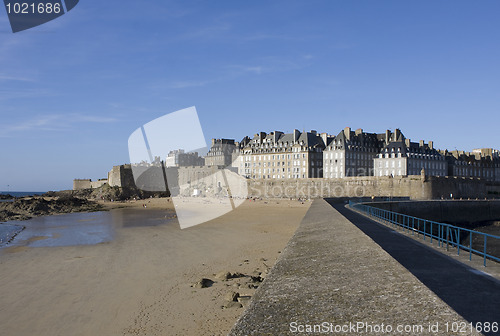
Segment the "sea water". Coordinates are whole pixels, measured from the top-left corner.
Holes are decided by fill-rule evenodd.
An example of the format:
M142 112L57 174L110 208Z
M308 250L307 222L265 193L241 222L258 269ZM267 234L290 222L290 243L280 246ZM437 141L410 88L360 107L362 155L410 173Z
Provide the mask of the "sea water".
M2 246L9 242L12 239L20 232L24 229L24 226L18 225L14 225L2 223L0 223L0 246Z
M112 209L114 210L96 212L63 214L48 216L43 216L24 221L10 221L6 223L0 224L6 238L13 235L15 227L26 228L18 233L12 241L8 244L2 244L1 247L10 246L21 246L38 247L84 245L90 245L108 242L114 239L117 230L132 228L156 226L169 224L173 221L169 218L171 213L166 210L154 209Z
M42 195L46 192L28 192L10 191L2 191L0 194L9 195L16 197L32 196L37 195Z

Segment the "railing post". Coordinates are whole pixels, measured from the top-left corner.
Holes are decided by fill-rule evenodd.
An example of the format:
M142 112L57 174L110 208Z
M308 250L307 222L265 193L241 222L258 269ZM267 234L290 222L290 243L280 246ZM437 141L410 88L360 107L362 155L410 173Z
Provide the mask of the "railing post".
M430 221L430 242L432 243L433 234L433 230L432 230L433 228L432 223L434 222Z
M424 242L426 239L426 220L424 219L423 221L424 227L423 231L424 233Z
M469 259L471 262L472 256L472 236L473 232L471 231L469 231L469 250L470 252Z
M449 250L449 226L446 226L446 248L448 252Z
M457 233L457 255L459 255L460 251L460 228L458 228Z
M487 246L487 237L488 236L484 235L484 265L486 268L486 258L487 252L486 254Z
M445 226L440 224L437 224L439 229L438 228L439 235L438 233L438 238L440 242L440 245L441 247L444 246L445 238Z
M442 240L442 234L443 236L442 232L443 228L441 225L438 225L438 233L437 238L438 242L438 246L441 246Z

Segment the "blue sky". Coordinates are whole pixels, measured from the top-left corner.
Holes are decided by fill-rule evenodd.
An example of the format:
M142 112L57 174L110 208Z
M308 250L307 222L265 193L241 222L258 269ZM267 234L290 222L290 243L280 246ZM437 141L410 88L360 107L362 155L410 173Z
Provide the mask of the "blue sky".
M433 140L438 148L471 150L478 147L500 147L499 116L500 108L500 2L496 1L241 1L108 1L83 0L68 14L36 28L12 34L4 8L0 10L0 190L36 191L70 189L74 178L104 178L112 166L128 162L127 138L138 127L165 114L194 105L197 109L207 142L213 137L240 138L261 131L315 130L336 134L346 126L377 132L398 128L412 140Z

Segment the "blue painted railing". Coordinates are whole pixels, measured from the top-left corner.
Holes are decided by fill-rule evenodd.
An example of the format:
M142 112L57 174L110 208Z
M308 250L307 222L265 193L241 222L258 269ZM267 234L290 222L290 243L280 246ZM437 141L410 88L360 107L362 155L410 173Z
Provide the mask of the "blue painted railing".
M500 263L500 258L487 253L488 242L495 240L500 243L500 237L493 235L438 222L428 220L407 215L373 207L366 204L349 201L349 206L362 212L370 217L380 219L387 222L394 227L399 227L412 235L419 235L423 236L423 240L427 240L431 243L435 240L439 246L443 247L446 245L447 251L450 247L456 249L458 256L462 250L469 253L469 260L471 260L473 253L482 257L484 267L488 258ZM482 245L480 249L473 249L473 236L478 237ZM466 242L462 242L467 235Z

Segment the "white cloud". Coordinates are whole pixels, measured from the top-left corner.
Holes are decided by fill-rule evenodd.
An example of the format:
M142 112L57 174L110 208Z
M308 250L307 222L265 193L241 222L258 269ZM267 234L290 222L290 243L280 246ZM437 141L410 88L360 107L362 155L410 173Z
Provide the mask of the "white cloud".
M10 75L0 74L0 81L17 81L30 82L34 82L35 80L31 78L22 76L14 76Z
M117 119L110 117L95 116L78 113L72 113L68 114L57 114L38 116L14 124L0 125L0 137L9 137L16 133L31 131L65 131L81 127L81 123L111 123L117 121Z
M204 86L215 83L233 80L244 76L253 75L259 75L277 72L285 72L304 68L310 64L310 60L314 57L310 54L306 54L305 56L298 56L293 59L288 59L272 56L262 57L256 60L255 64L242 64L224 65L219 72L217 77L206 79L182 80L164 83L164 82L157 83L150 86L151 90L160 91L168 89L185 89Z

